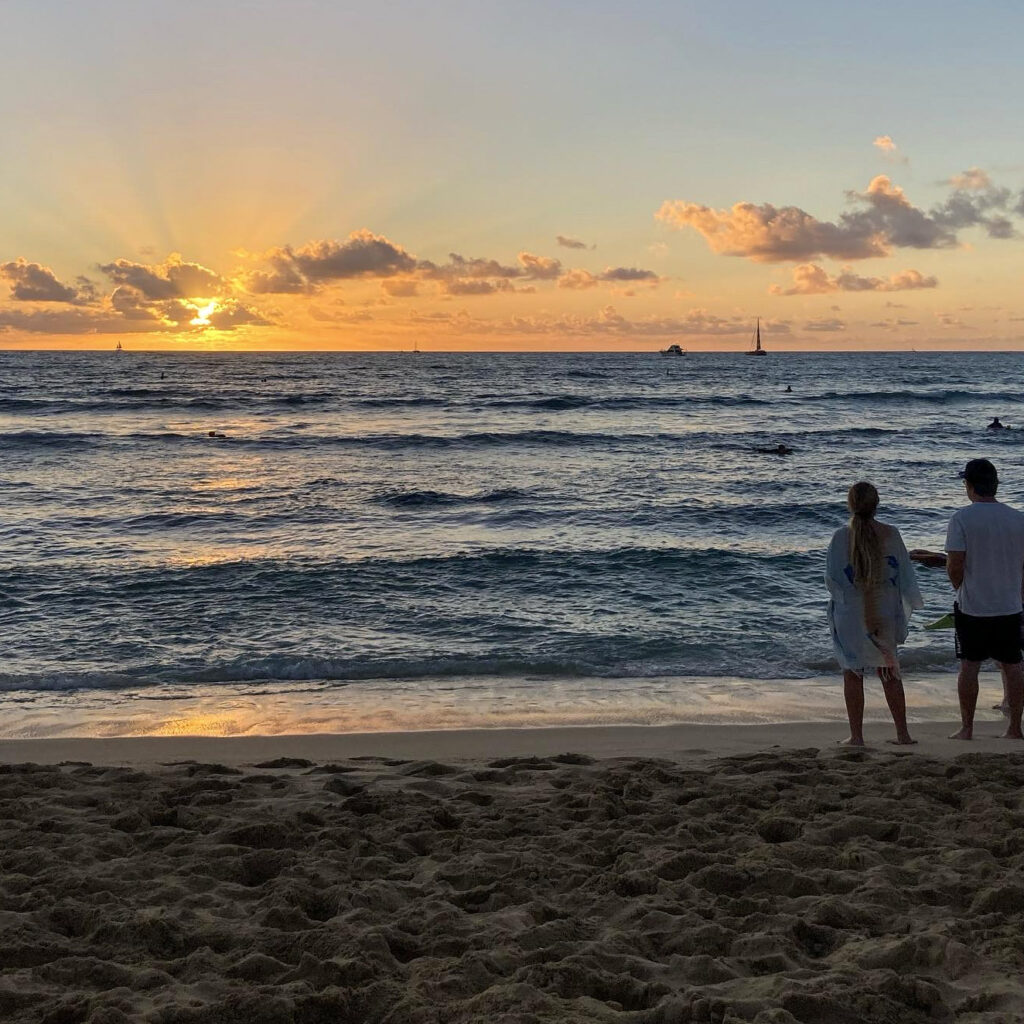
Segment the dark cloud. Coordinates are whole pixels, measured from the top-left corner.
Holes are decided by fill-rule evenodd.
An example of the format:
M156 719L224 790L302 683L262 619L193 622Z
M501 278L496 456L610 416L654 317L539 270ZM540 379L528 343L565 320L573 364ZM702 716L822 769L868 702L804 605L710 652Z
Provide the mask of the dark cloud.
M638 268L618 267L614 268L608 268L598 276L601 281L629 282L644 281L656 282L660 280L659 275L652 271Z
M938 249L958 245L958 230L983 225L991 237L1006 238L1015 234L1009 213L1021 213L1009 190L993 187L983 172L974 169L957 179L954 190L942 204L927 212L914 206L886 174L875 177L864 192L848 192L847 197L858 209L841 214L834 222L819 220L799 207L739 202L729 210L718 210L686 201L665 201L655 217L677 228L692 228L700 233L714 252L764 262L807 261L818 258L854 260L888 255L894 248Z
M54 302L76 304L87 302L91 297L89 292L62 284L51 269L34 262L29 262L22 258L0 264L0 276L11 283L11 298L20 301ZM88 284L87 279L79 278Z
M934 212L936 220L954 230L983 226L989 236L998 239L1013 238L1016 233L1014 225L1007 214L1023 212L1014 208L1013 194L1007 188L994 186L986 173L978 168L972 168L950 179L955 188L950 195Z
M66 307L61 309L39 309L28 311L0 309L0 332L11 330L32 333L58 335L90 335L124 333L143 333L176 330L176 328L151 318L136 320L127 319L116 312L105 312L79 307Z
M586 243L576 238L560 235L556 235L556 244L561 247L578 250L584 250L590 248Z
M442 280L442 289L446 294L464 296L477 296L488 295L500 292L509 292L517 290L507 279L490 280L482 278L456 278Z
M248 276L246 283L248 290L255 293L308 293L331 281L371 277L386 277L415 270L418 262L405 250L382 236L362 230L354 232L343 242L328 240L312 241L297 249L287 246L271 250L265 257L271 267L270 271L257 270Z
M227 299L206 317L210 326L220 331L229 331L241 326L270 326L272 322L257 311L245 306L233 299Z
M226 293L231 285L220 275L199 264L182 260L179 255L173 253L163 265L149 265L123 259L100 265L99 269L115 284L131 287L151 301L193 297L210 298Z
M151 302L146 297L143 292L136 288L128 285L121 285L114 289L110 297L110 304L112 309L128 320L141 320L158 321L159 318Z

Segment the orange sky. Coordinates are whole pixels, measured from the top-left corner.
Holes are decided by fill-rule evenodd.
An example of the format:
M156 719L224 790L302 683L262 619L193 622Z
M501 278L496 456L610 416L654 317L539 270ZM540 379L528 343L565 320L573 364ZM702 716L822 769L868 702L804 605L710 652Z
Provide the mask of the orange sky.
M742 20L709 3L639 4L629 11L595 0L586 19L527 0L519 19L487 5L431 12L401 0L385 13L309 1L291 18L284 7L216 2L203 12L142 9L121 0L103 0L86 11L24 5L11 11L2 56L5 149L0 207L0 347L271 349L656 349L675 342L689 349L744 349L758 315L771 348L1024 348L1024 177L1017 149L1019 64L1004 8L985 0L971 20L931 12L929 48L919 46L920 22L891 13L887 37L902 60L880 64L871 27L843 25L840 45L836 15L799 1L765 21L754 4ZM984 62L991 76L952 74L968 58ZM768 45L778 60L752 60Z

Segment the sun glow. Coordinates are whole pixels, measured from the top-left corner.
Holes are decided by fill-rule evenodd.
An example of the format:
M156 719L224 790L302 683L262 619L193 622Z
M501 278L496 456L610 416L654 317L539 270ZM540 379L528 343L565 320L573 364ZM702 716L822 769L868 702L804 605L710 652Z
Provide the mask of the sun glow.
M205 305L200 307L196 307L196 317L191 320L190 323L197 326L210 326L209 316L217 309L217 305L216 301L210 301Z

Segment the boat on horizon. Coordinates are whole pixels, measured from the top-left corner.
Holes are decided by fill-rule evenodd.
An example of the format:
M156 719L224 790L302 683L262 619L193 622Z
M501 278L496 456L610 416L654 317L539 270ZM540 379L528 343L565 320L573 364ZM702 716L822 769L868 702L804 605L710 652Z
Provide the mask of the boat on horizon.
M124 350L121 341L118 341L115 347L115 352L121 352Z
M755 334L755 348L748 350L746 354L754 356L764 356L767 354L766 350L762 347L759 322L759 318L758 316Z
M677 344L672 344L666 349L660 351L661 356L683 356L686 352Z

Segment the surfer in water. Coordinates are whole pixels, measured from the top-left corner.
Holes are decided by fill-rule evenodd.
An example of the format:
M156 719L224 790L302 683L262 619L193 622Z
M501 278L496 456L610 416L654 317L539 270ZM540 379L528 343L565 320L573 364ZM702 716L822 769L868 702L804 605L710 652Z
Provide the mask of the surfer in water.
M772 447L757 447L752 450L758 453L784 456L794 453L794 449L781 443Z
M992 422L987 425L987 429L992 430L997 430L1008 429L1001 422L998 416L992 418Z

